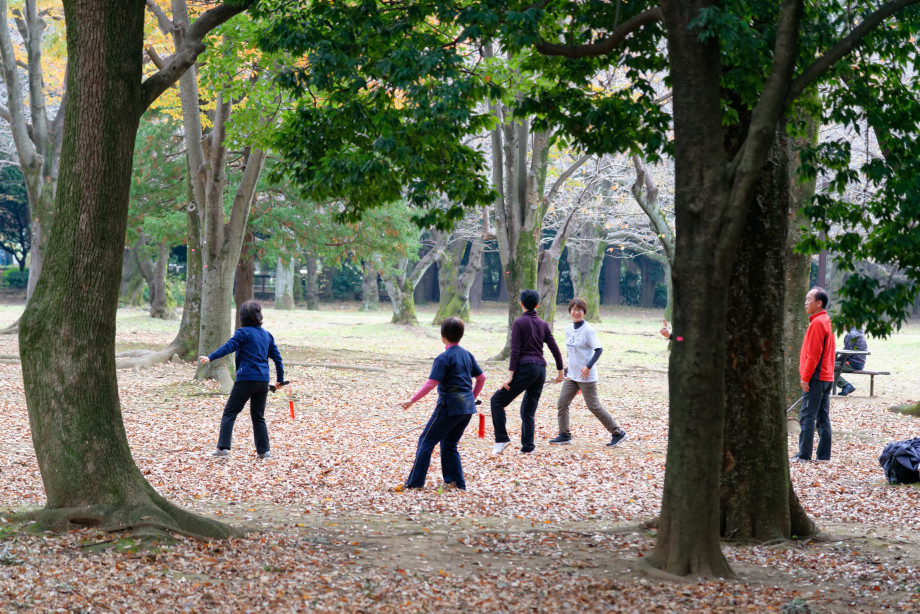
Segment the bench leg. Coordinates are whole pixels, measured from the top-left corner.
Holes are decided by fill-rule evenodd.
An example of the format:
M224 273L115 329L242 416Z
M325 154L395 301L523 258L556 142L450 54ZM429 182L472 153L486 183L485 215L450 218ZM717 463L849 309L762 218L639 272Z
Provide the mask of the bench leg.
M870 375L870 397L874 396L874 375Z

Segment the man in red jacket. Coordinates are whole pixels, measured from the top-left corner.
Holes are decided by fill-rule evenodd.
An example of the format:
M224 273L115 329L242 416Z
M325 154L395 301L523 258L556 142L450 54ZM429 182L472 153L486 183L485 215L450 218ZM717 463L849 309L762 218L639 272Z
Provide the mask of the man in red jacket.
M799 441L799 452L794 458L800 462L811 460L816 422L819 438L816 457L819 461L829 460L831 454L832 432L829 416L830 393L834 377L835 339L827 312L828 296L823 288L813 288L806 294L805 309L811 319L801 348L799 372L802 391L805 396L800 415L801 431Z

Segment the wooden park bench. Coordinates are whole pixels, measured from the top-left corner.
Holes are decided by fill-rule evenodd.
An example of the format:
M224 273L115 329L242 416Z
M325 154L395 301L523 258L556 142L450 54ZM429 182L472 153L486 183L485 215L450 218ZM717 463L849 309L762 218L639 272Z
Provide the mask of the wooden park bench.
M870 397L874 395L874 377L877 375L889 375L892 373L884 371L856 370L845 373L845 376L848 377L852 374L869 375L870 377Z
M836 383L840 376L842 371L842 363L846 361L839 360L853 355L869 355L871 352L858 350L841 350L836 350L835 371L832 395L837 395L837 390ZM889 375L892 373L885 371L855 370L846 372L847 377L851 374L870 375L870 397L874 395L874 377L877 375Z

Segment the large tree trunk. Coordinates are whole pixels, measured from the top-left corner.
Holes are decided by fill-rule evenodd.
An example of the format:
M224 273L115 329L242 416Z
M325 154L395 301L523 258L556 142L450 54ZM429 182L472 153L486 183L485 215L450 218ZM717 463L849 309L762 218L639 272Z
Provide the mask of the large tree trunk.
M149 525L219 538L236 532L229 527L176 508L159 496L144 478L132 459L121 415L114 358L116 311L130 187L131 161L140 116L146 105L141 87L144 4L107 0L70 0L64 2L69 66L67 111L56 213L43 271L21 322L20 337L23 376L33 442L47 497L46 508L35 515L48 521L115 528Z
M255 239L253 230L249 226L243 240L239 262L235 276L234 287L235 319L235 330L241 328L240 307L245 301L254 299L254 285L255 265L254 250L253 246Z
M404 276L394 276L384 275L384 284L390 299L392 312L391 322L395 324L414 325L418 324L417 316L415 311L414 290L414 286L410 285Z
M674 291L674 331L684 339L673 344L669 364L670 411L667 456L659 530L654 550L645 563L672 574L729 577L733 574L720 548L720 520L719 497L725 405L724 379L729 280L740 231L733 216L743 217L746 203L730 203L731 187L726 180L724 144L716 135L722 135L719 42L715 37L701 39L688 22L698 17L693 9L677 3L663 5L668 33L673 82L675 146L675 202L677 237L673 271Z
M792 189L795 184L793 144L781 127L745 222L729 286L728 334L726 376L726 410L724 452L725 463L721 480L722 535L729 538L766 541L813 533L814 526L792 528L791 491L786 438L783 335L785 292L784 271L789 211L801 204L793 198Z
M378 273L377 268L369 261L363 264L362 295L362 304L361 311L367 312L372 311L378 311L379 307L379 300Z

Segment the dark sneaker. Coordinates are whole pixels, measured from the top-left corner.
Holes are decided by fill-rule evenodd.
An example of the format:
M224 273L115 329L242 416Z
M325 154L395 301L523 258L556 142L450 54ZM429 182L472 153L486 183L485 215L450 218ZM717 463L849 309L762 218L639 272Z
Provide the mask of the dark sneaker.
M855 386L848 384L841 388L838 393L838 396L846 396L850 394L855 391Z
M628 438L628 436L626 432L622 430L618 432L613 434L611 440L607 445L609 447L615 447L617 446Z
M564 433L566 434L560 434L555 437L548 442L551 444L568 444L573 440L570 434Z
M810 459L804 459L797 454L790 458L791 462L806 463L810 462Z

